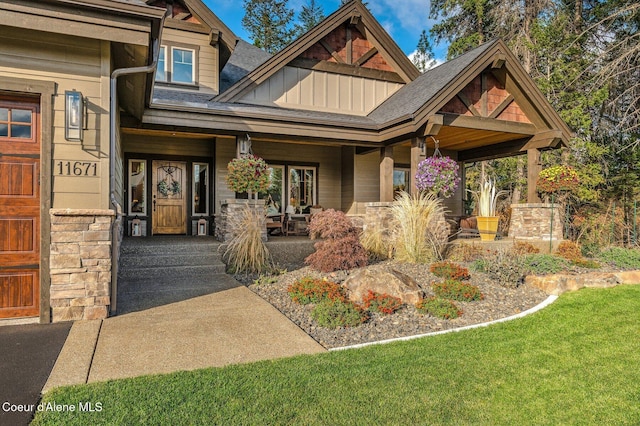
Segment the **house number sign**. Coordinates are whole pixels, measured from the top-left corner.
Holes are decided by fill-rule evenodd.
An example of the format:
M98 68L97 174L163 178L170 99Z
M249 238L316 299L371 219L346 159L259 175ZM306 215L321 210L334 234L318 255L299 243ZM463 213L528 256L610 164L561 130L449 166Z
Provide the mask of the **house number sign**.
M98 163L91 161L79 161L59 160L55 162L54 173L59 176L95 177L99 175L97 173L98 169Z

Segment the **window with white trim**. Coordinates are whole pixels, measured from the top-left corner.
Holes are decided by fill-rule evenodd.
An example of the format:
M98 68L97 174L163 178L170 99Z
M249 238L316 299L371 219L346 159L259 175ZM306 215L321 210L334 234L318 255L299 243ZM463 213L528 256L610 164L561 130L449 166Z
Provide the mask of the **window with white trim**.
M156 81L161 82L193 85L197 83L197 50L192 48L177 46L161 46L159 53L158 62L156 73Z
M167 49L166 46L161 46L159 53L159 57L157 65L156 76L156 81L160 81L163 82L167 81L166 53Z
M129 172L128 180L129 184L128 199L129 211L129 215L146 215L147 211L145 202L146 198L146 160L134 159L130 159L128 168Z
M288 183L289 193L289 202L297 211L301 211L316 204L316 167L290 166L289 169L289 179Z
M209 177L209 165L206 163L193 163L193 186L192 190L193 198L193 215L208 215L209 207L209 193L208 189Z

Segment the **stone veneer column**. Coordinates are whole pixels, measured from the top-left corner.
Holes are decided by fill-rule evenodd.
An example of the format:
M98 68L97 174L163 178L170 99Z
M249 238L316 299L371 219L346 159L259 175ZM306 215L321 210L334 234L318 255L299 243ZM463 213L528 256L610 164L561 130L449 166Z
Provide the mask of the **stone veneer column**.
M52 313L52 322L88 319L102 319L107 317L110 300L111 270L112 266L111 253L111 230L114 214L113 210L73 209L50 209L51 225L50 270L51 285L50 290L50 298Z
M524 203L520 204L512 204L509 232L509 237L517 239L547 240L550 238L551 216L552 207L550 203ZM564 210L560 204L554 204L553 209L554 222L553 227L552 240L561 241L563 237Z
M216 215L215 226L215 238L224 242L228 241L234 236L235 232L229 225L228 216L238 216L242 210L248 206L251 209L255 211L262 220L262 237L263 241L267 241L266 217L265 203L264 200L232 199L228 199L221 202L221 213Z

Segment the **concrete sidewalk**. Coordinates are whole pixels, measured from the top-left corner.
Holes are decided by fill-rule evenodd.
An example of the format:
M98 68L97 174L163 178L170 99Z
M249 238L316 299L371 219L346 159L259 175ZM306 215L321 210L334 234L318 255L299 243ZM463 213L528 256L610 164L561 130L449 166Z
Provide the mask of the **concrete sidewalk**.
M76 322L73 326L43 392L59 386L79 384L145 375L195 369L321 352L327 351L271 305L245 287L238 287L166 305L102 320Z

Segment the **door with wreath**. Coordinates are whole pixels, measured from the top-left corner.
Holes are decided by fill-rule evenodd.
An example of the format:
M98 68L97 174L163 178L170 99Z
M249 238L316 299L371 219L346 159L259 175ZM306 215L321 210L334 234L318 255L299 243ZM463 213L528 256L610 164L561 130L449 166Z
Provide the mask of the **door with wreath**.
M186 199L186 162L164 161L153 161L152 174L152 234L186 234L186 210L187 206Z

